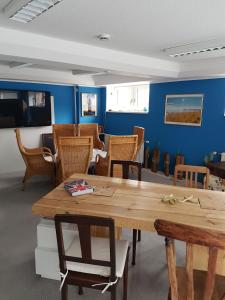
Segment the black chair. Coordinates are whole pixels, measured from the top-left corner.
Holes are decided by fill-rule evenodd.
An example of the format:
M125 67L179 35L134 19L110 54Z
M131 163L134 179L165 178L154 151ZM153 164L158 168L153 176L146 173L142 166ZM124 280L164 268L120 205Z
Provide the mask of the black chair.
M46 134L42 134L42 143L43 147L46 147L50 149L53 155L56 153L53 139L53 134L51 133L44 133Z
M138 181L141 181L141 178L142 164L138 162L134 161L128 161L116 160L112 160L111 163L111 167L110 176L113 177L113 171L114 165L122 165L122 175L123 179L129 179L129 172L131 167L136 167L138 172ZM136 245L137 239L140 243L141 239L141 230L133 229L133 244L132 261L132 265L135 265L136 263ZM137 236L138 234L138 238Z
M79 287L79 292L82 293L82 287L92 288L102 290L102 292L109 290L111 293L111 300L116 300L116 289L119 279L123 277L124 286L123 293L123 300L127 300L128 267L129 251L129 242L124 240L115 240L115 229L114 220L109 218L96 217L92 216L72 215L64 214L64 215L55 215L55 223L59 257L59 261L61 278L61 300L68 300L68 285L75 285ZM63 238L62 223L76 224L78 229L77 234L68 249L65 249ZM91 237L91 227L94 226L106 227L109 231L109 238L103 238Z

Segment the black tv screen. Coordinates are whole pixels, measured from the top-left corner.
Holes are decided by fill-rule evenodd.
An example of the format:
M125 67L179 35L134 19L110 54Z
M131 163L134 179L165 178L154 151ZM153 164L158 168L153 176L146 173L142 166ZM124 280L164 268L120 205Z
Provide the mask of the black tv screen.
M43 126L47 126L51 125L51 106L50 93L47 92L19 91L17 99L0 99L0 128L26 127Z

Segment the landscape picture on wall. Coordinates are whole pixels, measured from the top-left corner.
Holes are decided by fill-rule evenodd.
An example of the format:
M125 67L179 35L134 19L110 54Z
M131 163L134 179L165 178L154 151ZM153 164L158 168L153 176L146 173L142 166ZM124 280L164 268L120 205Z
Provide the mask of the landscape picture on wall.
M81 100L82 116L97 116L97 94L87 93L82 93L81 96Z
M183 95L167 95L166 97L165 110L165 118L164 120L166 124L175 124L182 125L197 126L201 126L202 117L203 101L203 94L187 94Z

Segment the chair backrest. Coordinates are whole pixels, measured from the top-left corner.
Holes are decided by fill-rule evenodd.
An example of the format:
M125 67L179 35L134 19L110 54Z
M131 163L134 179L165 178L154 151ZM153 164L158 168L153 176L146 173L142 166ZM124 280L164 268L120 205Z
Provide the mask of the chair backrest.
M194 188L198 188L198 174L202 174L205 175L203 184L204 188L204 189L208 189L209 174L209 170L207 167L201 166L195 166L178 164L178 165L175 166L174 179L174 185L176 185L179 174L181 174L185 173L185 183L186 187Z
M138 135L137 151L137 155L138 154L140 150L142 145L143 145L144 141L144 137L145 129L142 127L134 126L133 129L133 133L134 135Z
M19 128L16 128L15 131L18 147L24 161L26 166L30 170L33 168L37 170L42 168L43 166L41 162L40 164L40 155L43 155L41 153L35 155L35 152L37 153L36 151L34 152L31 150L37 150L35 149L23 147L25 146L22 144L20 130ZM44 162L44 157L43 160Z
M87 123L83 124L78 124L78 136L91 136L93 137L93 141L94 147L95 149L96 142L99 138L98 124L94 123Z
M172 222L163 220L155 220L155 228L159 235L166 237L166 249L168 269L170 288L171 286L171 299L176 300L180 299L178 293L178 288L176 272L176 265L175 252L174 239L186 242L186 270L187 278L186 282L187 299L190 300L194 300L194 289L193 266L193 245L205 246L209 248L208 271L206 278L204 294L204 300L211 300L214 288L218 249L225 249L225 234L211 230L207 230Z
M137 147L138 136L136 135L129 135L127 136L111 136L109 137L108 148L108 158L109 162L108 171L108 177L110 174L111 160L134 160L136 155ZM116 177L121 177L121 169L119 165L116 169L117 169L117 173Z
M93 137L59 137L59 159L61 167L62 175L62 180L66 179L74 173L81 173L86 174L88 171L89 163L92 157L93 153Z
M16 138L19 150L21 154L26 166L30 165L29 164L29 160L27 156L26 149L23 145L21 139L20 129L18 128L15 129Z
M50 149L53 155L56 153L53 139L53 133L46 133L42 134L42 143L43 147L46 147Z
M73 137L77 135L77 125L75 124L54 124L52 125L53 131L53 135L55 148L57 151L58 147L58 141L60 137Z
M113 177L114 165L122 165L122 178L124 179L128 179L129 177L129 171L131 166L136 167L138 171L138 181L141 181L141 175L142 167L141 163L134 161L128 161L116 160L112 160L111 163L111 167L110 176Z
M55 220L56 232L59 256L60 268L61 272L65 273L66 269L66 261L88 264L99 266L109 267L111 271L111 275L110 277L111 281L114 281L116 277L116 259L115 236L115 229L114 220L110 218L106 218L90 216L76 215L56 215ZM92 258L92 252L91 227L93 226L104 227L109 233L109 245L110 261L103 260L105 261L97 260ZM81 257L69 256L65 255L65 249L63 241L62 223L76 224L79 232L79 236L81 252Z
M22 143L21 138L20 129L18 128L15 129L16 138L18 146L19 149L23 157L23 153L24 155L26 151L25 152L25 148Z

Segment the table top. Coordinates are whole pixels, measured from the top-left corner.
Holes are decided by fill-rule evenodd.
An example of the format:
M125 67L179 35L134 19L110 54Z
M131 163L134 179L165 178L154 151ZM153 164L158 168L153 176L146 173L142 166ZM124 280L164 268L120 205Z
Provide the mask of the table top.
M98 189L110 188L115 192L110 196L102 196L91 194L73 197L66 192L61 184L34 204L32 208L33 214L43 217L53 218L55 214L61 213L80 214L108 217L112 217L115 221L117 227L135 228L150 231L154 231L154 221L159 218L182 223L207 229L213 229L225 233L225 210L205 209L201 208L200 204L188 203L179 203L175 205L170 205L169 203L165 203L161 200L163 196L172 194L181 197L192 195L197 198L225 203L225 193L214 191L187 188L144 182L140 182L133 180L81 174L75 174L69 178L73 180L82 178L87 180L90 184Z

